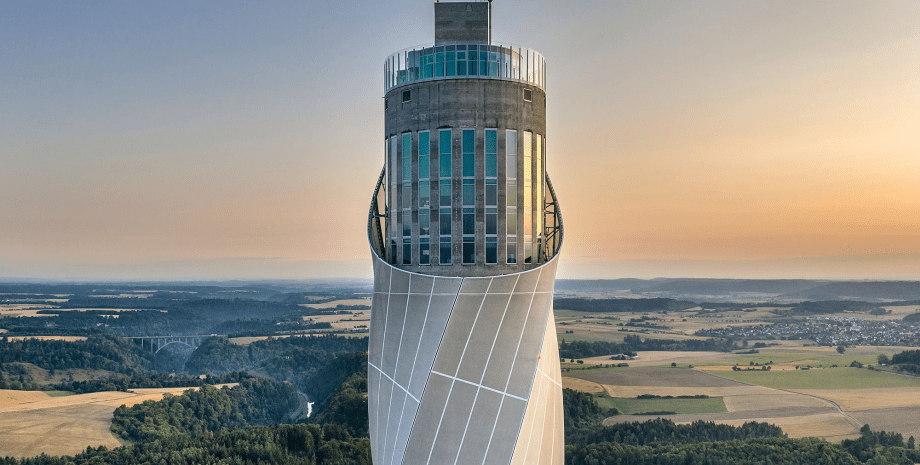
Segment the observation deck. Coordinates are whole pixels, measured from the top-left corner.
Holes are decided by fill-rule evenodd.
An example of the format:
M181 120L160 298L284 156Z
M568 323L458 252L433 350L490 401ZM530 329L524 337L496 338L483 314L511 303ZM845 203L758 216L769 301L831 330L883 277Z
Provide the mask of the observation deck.
M410 84L429 81L451 79L492 79L514 81L532 85L545 91L546 64L543 55L530 48L513 45L468 43L462 44L429 45L413 47L396 52L386 59L384 66L384 83L385 93L395 88Z

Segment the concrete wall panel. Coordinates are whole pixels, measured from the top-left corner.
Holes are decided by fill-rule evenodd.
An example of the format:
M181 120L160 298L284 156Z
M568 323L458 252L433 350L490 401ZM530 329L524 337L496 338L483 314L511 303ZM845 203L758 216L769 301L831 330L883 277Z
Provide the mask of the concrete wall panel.
M555 261L545 266L512 275L489 278L429 278L393 269L389 288L404 292L375 293L369 344L369 363L378 360L382 374L369 367L369 403L374 464L390 465L490 463L508 465L514 455L515 463L562 465L561 396L558 355L552 312L552 292L533 292L544 288L542 276ZM519 456L515 448L529 451Z
M449 397L445 411L438 428L437 438L428 464L453 464L456 460L460 447L474 403L477 391L476 387L459 381L455 381Z
M395 368L401 340L407 305L408 294L391 294L386 319L384 340L383 344L382 365L379 366L383 372L392 377L395 375Z
M483 305L472 331L457 376L461 378L479 384L482 380L486 364L493 354L492 350L495 338L510 298L510 294L490 294L485 297Z
M462 294L458 295L434 363L434 370L452 376L456 374L462 355L476 319L482 306L484 294Z
M481 464L485 457L486 447L492 434L492 428L495 423L501 403L502 394L479 388L478 394L469 423L466 429L464 438L456 464Z

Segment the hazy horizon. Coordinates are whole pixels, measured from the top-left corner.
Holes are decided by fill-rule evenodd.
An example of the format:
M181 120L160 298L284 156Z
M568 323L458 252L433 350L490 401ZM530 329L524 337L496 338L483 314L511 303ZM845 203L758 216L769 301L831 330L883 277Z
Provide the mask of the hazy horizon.
M434 40L432 2L400 0L393 2L160 2L153 4L86 4L46 1L0 5L0 96L5 110L0 117L0 278L67 280L179 280L367 278L371 275L370 249L366 240L368 203L383 161L382 61L392 52ZM920 2L809 1L583 2L576 4L505 0L494 3L494 41L527 45L545 54L548 63L547 169L560 200L565 229L559 279L684 277L920 280Z

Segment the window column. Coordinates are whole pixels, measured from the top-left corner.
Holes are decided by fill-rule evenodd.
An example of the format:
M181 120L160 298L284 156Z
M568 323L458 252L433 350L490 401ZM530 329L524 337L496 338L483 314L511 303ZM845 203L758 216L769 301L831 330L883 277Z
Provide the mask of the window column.
M484 134L485 143L484 152L484 178L485 230L485 264L496 264L498 260L498 241L497 210L498 206L497 163L497 129L485 129Z
M544 207L544 197L543 188L544 182L543 159L543 137L540 135L535 135L535 141L536 145L535 149L534 160L536 166L534 174L533 189L534 187L535 201L533 206L534 212L534 226L536 237L535 248L534 252L535 256L534 263L542 262L543 252L543 240L544 230L543 225L544 217L543 213Z
M418 185L419 197L418 211L419 223L419 265L428 265L431 263L430 226L430 195L431 191L430 186L430 135L429 131L419 132L418 141L418 157L419 181Z
M448 265L452 263L451 216L452 194L451 184L452 166L452 147L451 143L452 131L449 129L439 130L439 246L439 264Z
M513 264L517 263L517 208L518 203L517 182L517 132L513 130L506 130L506 153L506 260L508 264Z
M399 176L397 160L397 140L396 136L390 136L388 146L388 169L390 201L388 207L388 213L390 216L388 236L389 247L387 247L388 253L388 262L392 264L397 264L397 234L399 226L397 216L399 210L397 202L398 192L398 182Z
M523 141L523 230L524 245L523 254L525 264L533 263L533 193L532 189L533 185L532 172L532 153L533 149L532 142L533 136L531 132L525 130Z
M406 265L412 265L412 242L411 238L412 230L412 193L411 184L412 180L411 169L412 138L410 133L404 133L402 137L402 218L403 222L402 233L403 250L402 263Z
M463 129L461 143L462 167L462 264L476 264L475 241L475 143L475 129Z

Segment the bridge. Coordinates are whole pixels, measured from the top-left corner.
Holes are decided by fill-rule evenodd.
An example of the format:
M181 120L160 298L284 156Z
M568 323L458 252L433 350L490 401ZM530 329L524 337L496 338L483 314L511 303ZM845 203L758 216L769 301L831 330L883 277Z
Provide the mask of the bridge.
M187 346L193 349L197 349L206 339L214 337L228 337L225 335L213 334L209 335L165 336L144 336L128 337L126 338L138 344L143 348L150 348L151 353L155 354L167 346L174 344L179 344Z

